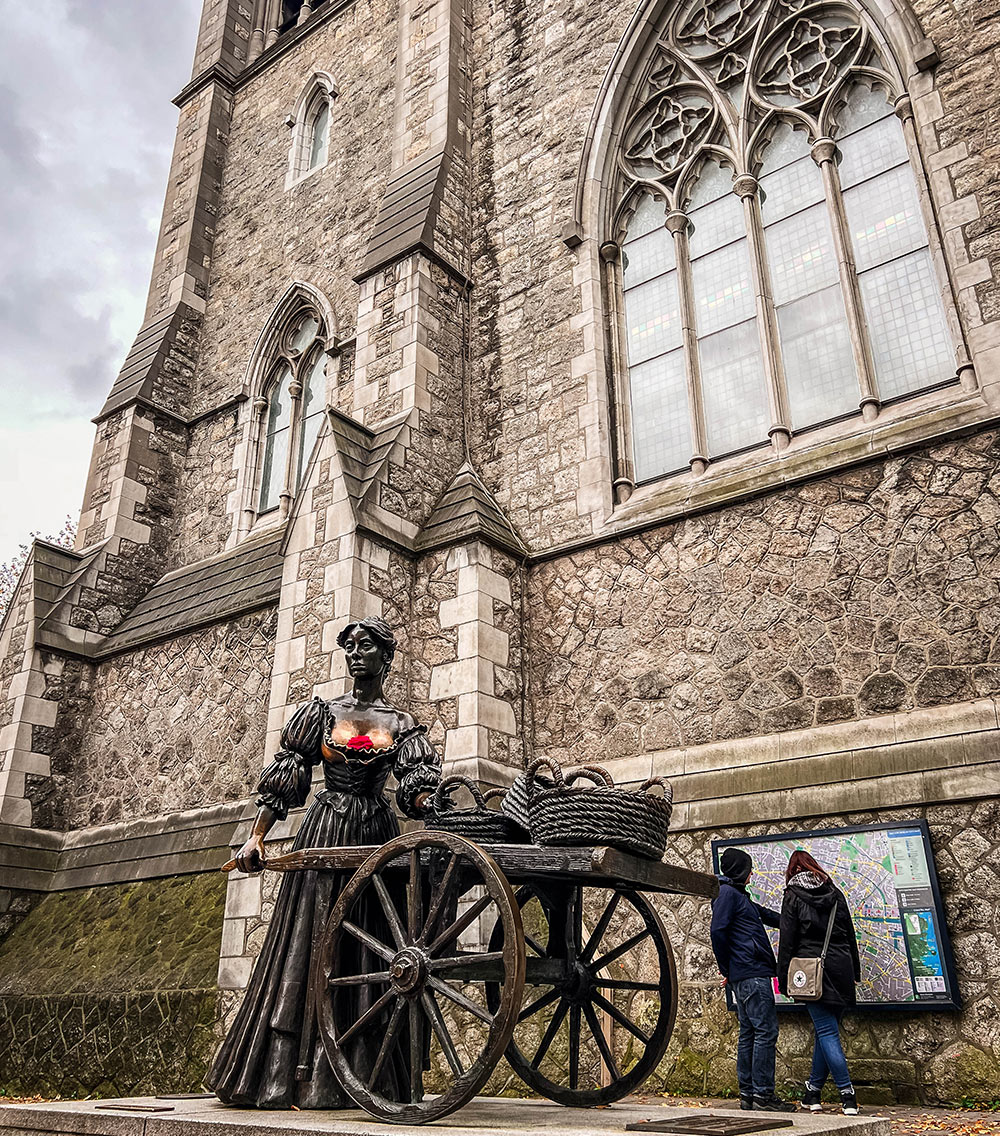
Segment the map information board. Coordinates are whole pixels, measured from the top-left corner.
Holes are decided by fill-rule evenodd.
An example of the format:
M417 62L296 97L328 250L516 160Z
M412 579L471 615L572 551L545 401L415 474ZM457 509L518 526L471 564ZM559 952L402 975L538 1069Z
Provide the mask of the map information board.
M958 1005L954 972L926 824L919 822L785 834L772 838L712 842L716 871L723 848L736 845L751 855L755 866L747 889L757 903L780 912L786 869L792 852L800 847L812 855L844 893L853 918L861 957L862 978L858 986L858 1006L905 1008L946 1008ZM776 954L778 931L769 931ZM778 994L779 1003L792 1003Z

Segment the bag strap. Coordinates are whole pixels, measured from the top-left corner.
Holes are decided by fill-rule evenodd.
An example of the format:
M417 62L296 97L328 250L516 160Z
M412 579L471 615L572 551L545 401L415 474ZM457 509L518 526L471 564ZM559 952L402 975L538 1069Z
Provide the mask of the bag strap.
M820 958L825 961L832 935L837 909L836 896L834 902L829 918L826 933Z

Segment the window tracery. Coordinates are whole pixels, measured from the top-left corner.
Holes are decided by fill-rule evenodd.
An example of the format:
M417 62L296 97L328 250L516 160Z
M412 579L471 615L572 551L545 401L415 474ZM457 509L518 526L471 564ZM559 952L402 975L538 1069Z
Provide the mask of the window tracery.
M854 414L872 421L882 405L955 379L958 357L929 235L934 229L914 162L919 162L909 101L887 46L860 6L839 0L686 0L671 8L644 58L622 125L612 184L611 240L602 247L620 297L621 366L628 380L622 394L627 480L641 482L690 468L702 473L710 461L770 443L782 449L794 433Z
M260 471L257 512L263 514L279 508L285 513L294 497L322 426L327 403L326 363L327 359L326 332L322 318L313 309L303 308L296 313L279 339L261 395L256 404L260 422Z

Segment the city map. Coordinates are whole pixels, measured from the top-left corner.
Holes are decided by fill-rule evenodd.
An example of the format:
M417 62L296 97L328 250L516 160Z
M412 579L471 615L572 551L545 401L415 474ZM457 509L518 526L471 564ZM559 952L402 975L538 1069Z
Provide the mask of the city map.
M845 896L854 920L861 959L862 979L858 986L859 1003L884 1005L888 1003L947 1002L951 998L943 958L924 834L916 827L887 826L863 830L836 830L755 841L733 842L751 855L755 867L747 888L757 903L780 912L785 873L791 853L797 848L805 849L825 868ZM777 930L769 934L777 952Z

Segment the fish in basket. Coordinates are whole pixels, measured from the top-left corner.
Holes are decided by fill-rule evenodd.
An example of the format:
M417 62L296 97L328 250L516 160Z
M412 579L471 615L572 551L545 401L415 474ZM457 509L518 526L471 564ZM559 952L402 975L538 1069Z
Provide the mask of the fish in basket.
M535 844L571 846L606 845L650 859L661 860L665 851L673 798L672 786L662 777L650 777L637 790L617 788L607 771L596 765L583 766L565 775L557 763L541 758L531 764L526 772L529 830ZM541 769L548 769L551 775L548 785L538 778ZM663 794L653 793L658 787Z
M432 810L424 825L429 829L448 832L466 837L480 844L521 844L530 842L527 831L509 816L488 807L490 801L504 796L506 791L502 789L491 790L484 794L478 785L468 777L456 774L441 780L432 799ZM455 806L453 795L459 788L465 788L473 798L473 807L461 809Z

